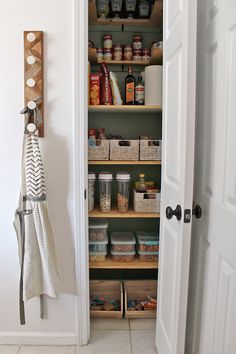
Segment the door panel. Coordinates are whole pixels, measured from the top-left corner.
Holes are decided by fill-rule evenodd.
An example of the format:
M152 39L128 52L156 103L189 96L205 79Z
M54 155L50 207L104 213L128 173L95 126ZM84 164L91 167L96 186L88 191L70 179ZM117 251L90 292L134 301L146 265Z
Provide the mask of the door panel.
M196 61L196 0L191 1L191 8L188 0L165 0L164 5L164 22L163 41L164 51L163 82L164 86L163 117L163 153L161 214L160 229L160 255L158 279L158 308L156 342L158 354L184 354L188 285L191 231L191 223L183 223L183 209L192 209L194 149L195 121L195 83ZM174 210L179 203L182 208L182 218L179 222L174 216L170 221L166 217L166 207L170 206Z

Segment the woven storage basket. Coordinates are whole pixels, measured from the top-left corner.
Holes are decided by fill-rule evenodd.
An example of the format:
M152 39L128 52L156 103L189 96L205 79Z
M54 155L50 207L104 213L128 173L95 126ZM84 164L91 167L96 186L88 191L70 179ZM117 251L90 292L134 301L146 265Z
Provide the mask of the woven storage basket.
M139 158L139 140L110 140L110 160L138 160ZM123 146L121 145L125 142L129 144L129 146Z
M140 160L161 160L161 149L162 141L160 140L140 140Z
M135 191L135 188L134 190L134 211L138 213L159 213L160 211L160 193L149 193L151 194L145 193L140 193Z
M96 146L89 146L88 149L88 160L109 160L109 140L96 140Z

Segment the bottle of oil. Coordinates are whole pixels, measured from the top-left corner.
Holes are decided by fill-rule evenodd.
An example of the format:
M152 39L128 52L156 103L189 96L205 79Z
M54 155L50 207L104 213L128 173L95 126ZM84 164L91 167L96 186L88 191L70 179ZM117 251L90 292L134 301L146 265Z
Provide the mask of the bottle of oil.
M125 104L128 105L134 105L135 103L135 78L132 73L132 68L130 65L128 68L128 75L126 76L125 83Z

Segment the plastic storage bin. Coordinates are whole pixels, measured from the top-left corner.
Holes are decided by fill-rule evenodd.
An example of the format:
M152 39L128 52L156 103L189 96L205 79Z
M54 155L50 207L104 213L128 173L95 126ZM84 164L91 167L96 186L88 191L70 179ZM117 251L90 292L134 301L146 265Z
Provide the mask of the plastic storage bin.
M106 237L106 239L102 241L91 241L90 239L89 244L89 252L107 252L108 237Z
M159 235L156 233L148 233L144 234L140 233L137 233L138 247L139 250L143 252L144 251L151 252L155 252L159 251Z
M154 252L152 252L142 251L138 250L138 254L139 258L140 261L149 262L149 261L152 262L157 262L158 260L159 253L158 251Z
M92 262L102 262L106 260L107 252L108 251L102 252L91 252L93 251L89 252L89 261Z
M107 239L107 235L108 223L106 220L102 219L98 220L90 220L89 223L89 241L106 241Z
M135 256L135 251L125 252L117 252L111 251L111 256L113 261L120 262L132 262L134 260Z
M112 252L131 252L135 250L135 242L136 244L135 238L133 234L129 232L114 232L111 235Z

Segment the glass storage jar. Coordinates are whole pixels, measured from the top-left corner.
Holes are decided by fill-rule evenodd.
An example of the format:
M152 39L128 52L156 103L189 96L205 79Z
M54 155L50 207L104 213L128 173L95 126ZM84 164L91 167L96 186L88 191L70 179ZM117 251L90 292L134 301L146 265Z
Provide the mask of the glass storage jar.
M113 177L111 173L109 172L101 172L99 175L99 183L100 203L100 208L101 212L110 212L111 208L111 185Z
M120 212L128 212L129 202L129 190L130 178L130 174L126 172L121 172L116 174L116 179L118 183L117 204L118 210Z
M90 172L88 175L88 211L90 212L94 210L94 201L95 187L95 183L96 177L95 173Z
M99 17L99 18L103 19L107 18L107 17L109 14L109 0L97 0L97 13Z

